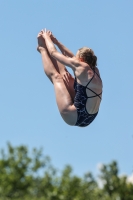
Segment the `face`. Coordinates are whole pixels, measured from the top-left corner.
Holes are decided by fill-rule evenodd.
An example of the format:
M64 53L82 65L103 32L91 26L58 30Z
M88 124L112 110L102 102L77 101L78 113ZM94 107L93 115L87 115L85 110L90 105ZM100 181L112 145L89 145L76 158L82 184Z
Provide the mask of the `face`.
M81 59L79 55L79 50L78 50L75 57L80 61L83 62L84 61L82 57Z

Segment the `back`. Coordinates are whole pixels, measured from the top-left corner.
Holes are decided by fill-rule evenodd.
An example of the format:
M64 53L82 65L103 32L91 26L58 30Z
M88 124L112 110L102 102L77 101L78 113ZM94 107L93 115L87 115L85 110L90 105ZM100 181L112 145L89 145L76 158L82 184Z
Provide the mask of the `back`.
M76 74L78 75L77 79L77 83L83 86L84 91L85 89L86 97L86 109L89 114L94 114L98 112L101 101L102 95L102 87L103 87L101 78L100 77L99 71L96 67L94 72L89 66L85 67L85 65L82 70L82 67L77 71L81 73Z

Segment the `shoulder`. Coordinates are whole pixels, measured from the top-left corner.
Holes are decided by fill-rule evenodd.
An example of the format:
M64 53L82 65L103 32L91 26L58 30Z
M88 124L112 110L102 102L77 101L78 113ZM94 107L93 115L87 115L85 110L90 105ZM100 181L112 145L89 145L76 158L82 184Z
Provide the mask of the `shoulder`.
M75 56L71 58L70 57L68 58L73 65L75 65L75 67L81 66L81 63Z

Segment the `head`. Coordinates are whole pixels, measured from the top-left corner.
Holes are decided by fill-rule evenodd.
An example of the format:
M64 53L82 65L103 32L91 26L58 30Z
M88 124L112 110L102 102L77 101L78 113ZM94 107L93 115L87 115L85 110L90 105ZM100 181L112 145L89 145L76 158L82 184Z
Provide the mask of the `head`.
M87 47L82 47L84 48L80 48L77 53L76 56L79 60L86 63L93 69L95 69L95 68L97 65L97 58L94 54L93 50Z

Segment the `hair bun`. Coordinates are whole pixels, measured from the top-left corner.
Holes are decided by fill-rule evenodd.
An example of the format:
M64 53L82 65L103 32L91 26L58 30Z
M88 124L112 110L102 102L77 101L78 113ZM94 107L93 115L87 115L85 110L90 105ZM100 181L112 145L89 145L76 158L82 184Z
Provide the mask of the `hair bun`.
M92 57L92 63L91 63L93 67L97 66L97 58L94 54Z
M91 65L89 66L93 69L95 69L95 68L97 64L97 58L94 53L93 50L87 47L82 47L84 48L80 48L79 51L79 57L84 59L84 63L85 62L89 65Z

